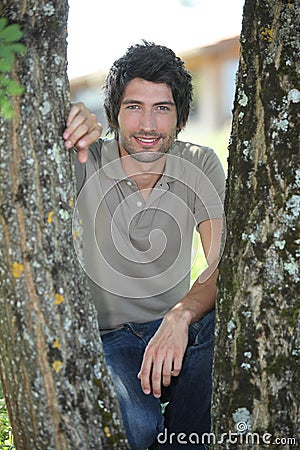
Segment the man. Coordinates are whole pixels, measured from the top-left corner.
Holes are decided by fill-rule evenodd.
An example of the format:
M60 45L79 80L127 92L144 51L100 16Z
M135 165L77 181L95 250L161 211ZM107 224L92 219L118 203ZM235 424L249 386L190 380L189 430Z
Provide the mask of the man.
M129 443L134 450L145 450L157 440L161 448L204 448L201 435L210 431L211 374L217 270L223 224L224 171L213 150L175 140L188 119L192 97L191 77L180 59L168 48L145 42L129 48L124 56L114 63L107 76L104 89L106 114L114 139L96 140L100 133L100 128L95 119L82 104L73 105L64 135L67 149L76 146L78 154L76 168L79 193L77 206L83 223L84 267L90 280L91 292L97 310L105 357L115 386ZM192 235L195 228L199 231L208 266L190 289L190 278ZM168 403L162 415L161 403Z

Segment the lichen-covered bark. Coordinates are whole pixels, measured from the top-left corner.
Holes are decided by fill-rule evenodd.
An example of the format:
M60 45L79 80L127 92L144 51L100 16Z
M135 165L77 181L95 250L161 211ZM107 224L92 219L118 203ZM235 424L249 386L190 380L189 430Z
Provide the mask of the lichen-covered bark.
M214 448L256 449L295 448L300 445L299 426L300 421L299 412L300 375L299 370L300 339L299 334L299 302L300 296L299 253L300 170L299 166L300 44L300 6L298 0L246 0L241 38L241 53L238 73L231 140L229 148L229 167L226 204L227 226L227 243L221 266L217 313L216 344L214 367L213 423L214 431L219 439L222 433L235 432L246 428L260 435L260 441L253 437L254 443L244 435L244 443L234 444L235 437L225 445L225 440ZM272 434L268 444L261 439L266 432Z
M14 118L11 122L1 121L0 140L1 157L0 240L0 372L16 443L17 450L82 449L129 449L123 435L118 406L104 362L95 311L91 303L85 276L77 260L72 241L72 214L75 200L71 155L66 152L61 138L68 109L68 82L66 74L66 38L68 6L66 0L13 0L1 0L0 15L8 18L11 23L20 23L28 53L16 63L14 75L25 88L23 97L14 100Z

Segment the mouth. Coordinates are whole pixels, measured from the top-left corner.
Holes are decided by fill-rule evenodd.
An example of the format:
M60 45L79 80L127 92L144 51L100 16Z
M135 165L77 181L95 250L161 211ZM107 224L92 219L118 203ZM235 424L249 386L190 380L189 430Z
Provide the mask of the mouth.
M160 137L147 137L143 136L143 137L134 136L134 138L138 144L145 148L149 149L150 148L155 147L158 142L160 141Z

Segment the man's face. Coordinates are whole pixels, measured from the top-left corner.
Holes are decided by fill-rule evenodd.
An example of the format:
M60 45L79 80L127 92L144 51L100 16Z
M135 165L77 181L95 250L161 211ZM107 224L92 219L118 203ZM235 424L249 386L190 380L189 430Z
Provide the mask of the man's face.
M121 156L130 155L139 162L152 162L158 159L168 152L176 137L178 131L177 124L177 112L171 89L167 84L151 82L139 78L135 78L128 83L125 89L121 103L118 117L119 131L119 146Z

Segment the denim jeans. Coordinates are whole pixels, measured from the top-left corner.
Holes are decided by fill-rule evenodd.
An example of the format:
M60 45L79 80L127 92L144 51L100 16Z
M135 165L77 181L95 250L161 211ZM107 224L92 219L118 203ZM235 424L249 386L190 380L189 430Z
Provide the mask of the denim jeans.
M214 325L214 311L211 311L197 322L193 323L189 326L189 340L181 371L178 377L172 377L170 387L162 387L162 395L159 400L152 395L143 394L140 381L137 377L142 362L144 351L149 341L160 325L161 319L144 324L126 323L122 328L106 334L102 336L103 347L107 365L111 375L119 402L125 429L132 450L145 450L156 441L161 449L205 449L201 437L202 433L210 433L210 405L212 385L211 381ZM161 404L168 402L163 415Z

